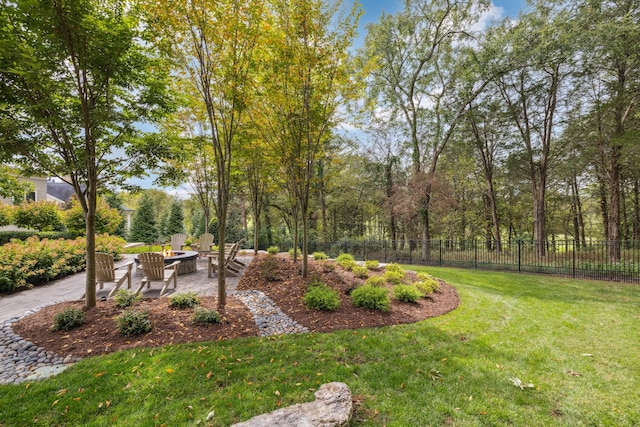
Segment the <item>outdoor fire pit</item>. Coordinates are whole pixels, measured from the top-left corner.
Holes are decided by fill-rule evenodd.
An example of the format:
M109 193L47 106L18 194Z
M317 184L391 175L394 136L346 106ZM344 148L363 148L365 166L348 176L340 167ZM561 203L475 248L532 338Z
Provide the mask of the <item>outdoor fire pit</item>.
M195 272L197 269L197 262L198 252L194 251L163 251L165 265L168 265L176 261L181 261L178 267L178 275L180 275ZM134 258L137 266L139 266L139 260L137 254Z

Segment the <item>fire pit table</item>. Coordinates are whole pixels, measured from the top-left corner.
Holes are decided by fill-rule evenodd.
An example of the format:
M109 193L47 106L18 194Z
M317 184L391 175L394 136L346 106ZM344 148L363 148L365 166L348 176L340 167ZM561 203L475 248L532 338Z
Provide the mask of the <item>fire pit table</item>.
M178 270L177 274L180 275L190 273L197 271L197 262L198 252L194 251L188 251L169 251L161 252L164 256L164 261L166 265L170 264L176 261L181 261L178 266ZM139 266L139 260L137 254L134 258L136 265Z

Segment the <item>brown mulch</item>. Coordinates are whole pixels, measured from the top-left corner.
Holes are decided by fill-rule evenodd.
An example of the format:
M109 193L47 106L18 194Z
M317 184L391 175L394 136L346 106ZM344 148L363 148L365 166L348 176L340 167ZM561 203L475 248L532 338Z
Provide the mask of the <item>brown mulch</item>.
M145 299L135 306L139 309L148 312L153 326L152 332L132 337L119 336L116 325L116 317L122 313L122 309L117 308L112 300L98 302L98 307L86 311L86 321L84 325L70 331L51 331L55 314L68 307L84 308L82 302L65 302L49 306L13 324L11 329L25 339L61 356L84 357L130 348L159 346L182 343L219 340L247 336L258 336L258 330L248 309L236 298L229 295L221 324L206 326L196 326L191 320L192 310L171 309L167 298ZM305 308L302 298L308 283L297 272L299 267L286 255L277 256L278 265L276 281L268 281L263 278L260 267L262 258L270 255L259 255L248 267L238 285L237 290L259 290L265 293L290 317L313 331L326 332L341 329L382 326L415 322L447 313L458 306L459 298L454 288L441 281L440 290L414 304L397 302L392 299L391 313L353 307L348 292L364 280L355 278L352 273L343 271L338 266L334 271L320 263L309 260L309 278L316 277L338 291L341 301L341 307L332 313ZM215 297L201 297L202 307L217 308L217 302ZM408 272L410 278L414 273Z

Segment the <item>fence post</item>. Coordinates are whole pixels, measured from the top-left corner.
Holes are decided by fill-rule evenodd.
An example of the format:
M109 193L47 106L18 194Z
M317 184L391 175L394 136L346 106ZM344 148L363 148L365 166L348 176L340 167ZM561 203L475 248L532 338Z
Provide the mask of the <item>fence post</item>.
M409 244L409 264L412 264L412 241L410 238L408 242Z
M521 240L519 239L517 240L518 244L518 272L521 272Z
M383 242L384 248L384 262L387 263L387 243L386 238Z
M576 240L574 239L572 245L573 243L572 260L572 278L576 279Z
M440 238L439 243L439 266L442 266L442 241Z
M478 255L477 240L475 239L473 240L474 248L474 268L476 269L478 268L477 261Z

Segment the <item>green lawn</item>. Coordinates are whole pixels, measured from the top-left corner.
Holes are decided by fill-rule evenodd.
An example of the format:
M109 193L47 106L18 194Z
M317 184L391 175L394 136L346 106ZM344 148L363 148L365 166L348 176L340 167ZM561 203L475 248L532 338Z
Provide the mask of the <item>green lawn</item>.
M640 425L640 288L636 285L571 280L558 278L430 267L425 270L457 287L462 306L447 315L411 325L272 338L257 338L122 352L84 360L58 376L41 382L16 386L0 386L0 426L49 425L128 426L227 425L279 407L313 399L313 393L322 383L339 380L348 384L357 402L353 425L398 426L453 425L459 426L502 425L559 426L604 425L627 426ZM517 388L510 378L517 378L533 387ZM211 410L216 412L211 421L204 421Z

